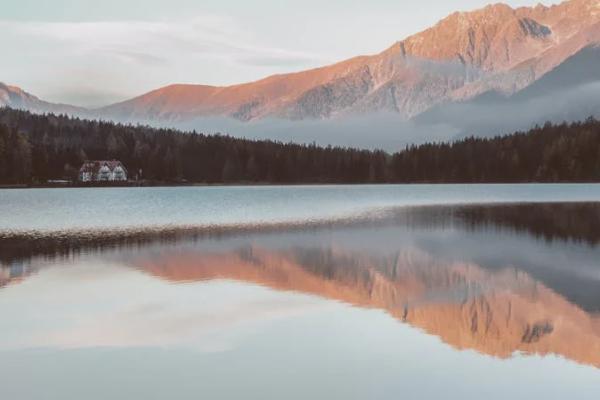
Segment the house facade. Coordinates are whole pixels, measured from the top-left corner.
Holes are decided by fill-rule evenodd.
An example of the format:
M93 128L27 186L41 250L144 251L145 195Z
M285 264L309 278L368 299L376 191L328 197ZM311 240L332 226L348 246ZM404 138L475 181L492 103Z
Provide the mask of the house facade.
M126 169L120 161L114 160L109 161L86 161L79 170L79 180L82 182L122 182L127 181L128 178Z

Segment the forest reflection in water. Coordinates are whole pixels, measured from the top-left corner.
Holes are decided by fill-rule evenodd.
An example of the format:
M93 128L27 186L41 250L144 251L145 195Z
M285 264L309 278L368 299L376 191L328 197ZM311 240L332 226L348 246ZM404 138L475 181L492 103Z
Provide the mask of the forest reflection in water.
M147 276L175 285L193 282L235 281L283 292L302 293L363 308L383 310L396 320L439 338L454 349L467 349L498 358L511 358L515 353L559 356L580 364L600 367L600 205L591 203L571 204L531 204L430 207L390 210L379 217L308 225L251 227L204 230L181 230L74 236L67 234L60 236L0 237L0 287L10 287L58 265L82 265L103 262L140 272Z

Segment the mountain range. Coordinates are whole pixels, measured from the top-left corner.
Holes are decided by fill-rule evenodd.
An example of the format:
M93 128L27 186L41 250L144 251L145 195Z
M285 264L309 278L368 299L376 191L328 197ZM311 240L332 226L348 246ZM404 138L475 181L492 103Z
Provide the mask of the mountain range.
M336 136L334 124L348 131L347 121L359 118L370 122L377 115L377 124L351 122L363 130L381 130L390 135L407 136L412 131L411 142L421 136L427 140L438 138L432 127L439 127L449 135L472 134L494 134L515 129L523 129L546 120L581 119L600 111L600 21L600 0L569 0L557 5L513 8L504 4L496 4L471 12L456 12L430 28L396 43L379 54L357 57L329 66L295 73L276 75L254 82L225 87L177 84L158 89L127 101L92 110L45 102L15 87L0 85L0 104L37 111L64 112L97 118L195 128L213 125L215 130L241 130L253 137L253 129L268 135L267 121L293 136L278 139L299 139L302 130L322 131ZM356 133L379 142L376 134ZM296 131L291 126L302 127Z

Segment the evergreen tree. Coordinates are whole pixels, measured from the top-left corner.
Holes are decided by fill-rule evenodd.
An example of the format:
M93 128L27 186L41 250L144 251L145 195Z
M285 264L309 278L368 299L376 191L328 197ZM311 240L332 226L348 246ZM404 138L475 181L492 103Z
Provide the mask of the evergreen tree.
M594 119L567 124L537 126L529 131L501 137L485 138L468 138L452 143L428 143L418 146L408 146L396 154L337 147L319 147L314 144L307 145L240 139L219 135L208 136L198 133L75 119L62 115L40 115L4 108L0 110L0 184L41 182L73 175L85 160L118 159L126 166L132 179L142 170L144 179L153 182L178 182L183 181L212 183L259 182L282 183L404 183L421 182L442 183L465 182L600 182L600 122Z
M8 182L8 167L7 163L8 157L8 130L6 126L0 125L0 182Z
M223 167L222 174L222 182L228 183L233 182L239 179L239 171L236 158L232 156L228 156L226 160Z
M15 132L12 135L13 139L11 144L12 152L12 183L27 183L31 181L32 161L31 146L27 138L24 134Z

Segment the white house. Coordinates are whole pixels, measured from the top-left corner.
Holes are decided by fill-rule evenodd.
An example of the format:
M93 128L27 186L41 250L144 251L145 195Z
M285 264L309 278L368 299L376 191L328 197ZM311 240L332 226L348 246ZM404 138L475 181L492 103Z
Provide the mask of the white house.
M127 171L121 162L116 160L110 161L86 161L80 169L79 176L79 180L82 182L119 182L127 181Z

